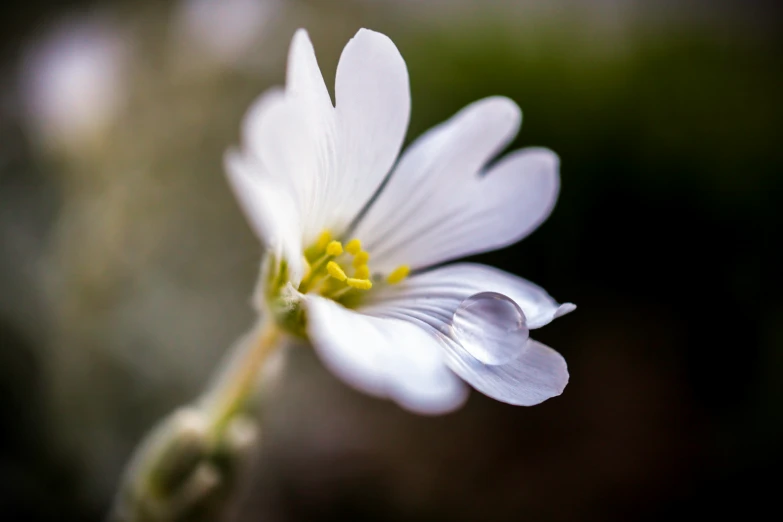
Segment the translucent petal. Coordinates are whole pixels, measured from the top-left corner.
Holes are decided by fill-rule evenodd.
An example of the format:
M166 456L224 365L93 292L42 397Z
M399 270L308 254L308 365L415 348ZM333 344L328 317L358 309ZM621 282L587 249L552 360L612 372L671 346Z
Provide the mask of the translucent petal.
M381 193L357 227L356 236L361 238L375 257L374 269L386 272L403 263L415 269L509 245L523 238L544 221L553 208L559 189L558 158L551 150L530 148L513 152L483 173L486 163L517 133L521 116L517 104L506 98L494 97L476 102L417 140L404 154Z
M337 68L335 89L337 126L340 142L335 175L339 178L330 197L335 212L339 212L337 218L338 228L350 224L378 188L396 160L406 133L410 112L410 100L409 81L406 64L393 42L385 35L362 28L347 44L342 54Z
M361 391L379 397L393 400L408 410L425 414L441 414L455 409L463 404L467 396L467 389L461 381L445 364L442 347L435 338L420 328L405 321L367 316L347 309L331 300L311 295L306 295L308 336L325 365L345 382Z
M296 97L309 109L318 112L332 107L332 103L317 61L312 43L306 30L298 29L293 37L288 56L286 84L286 94Z
M425 322L441 329L450 325L453 315L461 304L471 296L484 292L494 292L507 296L520 307L526 319L527 328L534 329L546 325L554 319L575 309L571 303L559 304L542 288L526 280L495 268L480 264L459 263L442 267L409 277L400 284L381 287L369 294L362 311L373 315L409 318Z
M309 245L325 228L338 236L344 232L380 185L397 157L406 131L410 109L410 96L406 66L395 46L386 36L363 29L346 45L338 65L335 90L337 106L332 105L309 38L305 30L298 30L292 42L289 57L286 87L284 91L273 91L260 98L249 111L244 127L246 154L254 156L276 182L287 187L299 209L302 242Z
M475 177L492 157L500 151L517 133L521 119L520 110L511 99L500 97L491 97L470 104L447 121L433 128L413 142L402 155L389 180L381 193L358 225L355 233L364 240L367 248L379 255L387 246L396 244L400 237L409 235L417 210L430 204L441 207L450 205L455 188Z
M228 179L237 198L254 231L266 246L279 259L288 259L290 280L297 285L303 274L304 268L301 260L303 256L299 230L299 217L296 206L283 186L270 180L260 165L253 163L236 151L231 150L226 155L224 161Z
M485 365L473 357L452 339L443 338L443 343L446 348L447 360L450 368L478 391L494 399L514 405L531 406L542 402L563 392L569 380L567 365L563 357L555 351L539 342L530 339L519 357L502 365Z
M538 328L576 308L570 303L559 305L541 288L523 279L484 265L463 263L443 267L413 276L399 284L382 288L371 294L372 300L362 308L363 312L378 317L402 319L416 325L441 341L449 367L477 390L500 401L520 405L533 405L561 393L569 379L565 360L555 351L531 339L521 344L526 329ZM506 300L497 297L501 294L516 303L526 319L526 326ZM516 330L512 339L502 334L504 324ZM486 304L487 292L499 302ZM514 357L507 360L509 353Z

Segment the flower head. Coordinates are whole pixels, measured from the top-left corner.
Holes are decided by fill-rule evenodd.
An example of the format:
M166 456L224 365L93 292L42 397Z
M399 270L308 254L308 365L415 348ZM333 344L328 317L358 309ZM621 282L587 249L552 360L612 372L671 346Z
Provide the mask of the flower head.
M345 47L337 68L334 105L326 88L306 31L298 30L290 48L286 88L265 92L250 110L243 125L243 149L229 151L225 160L230 182L253 227L268 248L259 287L260 304L285 330L308 338L326 365L345 381L364 392L394 400L407 409L423 413L443 413L462 405L467 395L466 382L488 396L511 404L533 405L560 394L569 380L566 365L560 354L529 338L527 333L574 309L573 304L558 305L543 289L523 279L483 265L464 263L431 268L444 262L510 245L532 232L551 213L559 189L558 158L549 149L531 148L514 151L487 168L487 164L516 136L522 116L514 101L495 96L475 102L422 136L397 160L410 117L410 92L406 65L389 37L362 28Z

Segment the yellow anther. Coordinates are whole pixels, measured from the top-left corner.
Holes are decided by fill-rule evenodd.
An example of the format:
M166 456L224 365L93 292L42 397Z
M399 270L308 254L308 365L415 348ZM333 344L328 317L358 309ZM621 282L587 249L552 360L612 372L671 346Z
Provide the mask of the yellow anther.
M410 271L410 267L407 265L400 265L391 272L387 277L387 282L390 284L395 284L399 283L405 279L409 275Z
M338 241L332 241L327 244L326 250L326 254L330 256L337 256L343 254L343 249L342 244Z
M356 239L352 239L345 245L345 249L349 254L354 255L358 254L361 250L361 244L360 240Z
M353 275L355 279L368 279L370 274L369 266L365 265L360 265L362 266L356 267L356 268Z
M326 268L330 276L341 281L346 281L347 276L340 266L334 261L329 261Z
M346 282L350 287L359 289L364 290L368 290L372 288L372 282L368 279L347 278Z
M368 252L364 251L360 251L356 253L352 263L354 267L359 267L363 265L366 265L369 260L370 256Z
M331 234L328 230L324 230L320 235L316 243L317 250L322 252L326 249L332 238Z

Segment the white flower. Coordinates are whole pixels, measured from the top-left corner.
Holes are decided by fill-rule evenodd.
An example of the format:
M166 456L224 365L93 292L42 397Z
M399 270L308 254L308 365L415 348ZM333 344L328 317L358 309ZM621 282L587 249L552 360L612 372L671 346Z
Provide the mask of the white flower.
M568 382L567 364L557 352L527 337L528 329L535 329L576 308L570 304L558 305L543 289L525 280L491 267L465 263L429 269L446 261L511 245L532 232L551 213L559 189L558 158L550 150L535 148L513 151L487 169L486 164L516 136L522 116L514 101L496 96L477 101L415 141L395 164L409 121L410 98L407 68L394 44L384 35L363 29L346 45L337 67L334 106L327 90L306 31L298 30L290 48L286 88L264 93L245 116L242 151L230 151L225 158L230 182L252 225L268 247L259 289L262 306L288 331L308 337L326 366L351 385L375 396L389 398L411 411L435 414L458 408L468 395L464 381L486 395L510 404L533 405L560 394Z

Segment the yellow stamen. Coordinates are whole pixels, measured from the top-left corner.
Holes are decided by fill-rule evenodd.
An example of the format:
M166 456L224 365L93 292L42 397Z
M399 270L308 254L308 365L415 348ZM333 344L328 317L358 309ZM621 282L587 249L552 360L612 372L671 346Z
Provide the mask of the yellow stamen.
M370 274L369 266L365 265L362 265L358 267L357 266L354 272L353 277L357 279L368 279Z
M334 261L329 261L326 268L330 276L340 281L346 281L347 276L340 266Z
M364 251L359 251L355 256L352 263L354 267L358 267L367 264L369 260L370 256L368 252Z
M346 282L350 287L359 289L364 290L368 290L372 288L372 282L368 279L347 278Z
M342 244L338 241L332 241L327 244L326 251L327 255L332 256L337 256L343 254L343 249Z
M331 234L328 230L324 230L320 235L316 243L316 246L319 252L321 252L325 250L330 242L332 238Z
M410 271L410 267L407 265L400 265L391 272L387 277L387 282L390 284L395 284L399 283L405 279L409 275Z
M305 251L305 257L303 263L307 269L298 289L302 294L314 291L325 297L336 300L341 299L348 293L357 290L369 290L374 286L371 277L371 271L368 265L370 254L362 248L361 240L354 238L344 244L340 241L335 239L329 230L323 230L315 241ZM408 275L408 266L399 267L387 278L392 284L400 281ZM344 252L352 256L352 268L345 262L339 261ZM348 277L349 271L352 277Z
M311 273L312 269L311 265L306 256L302 256L302 259L303 265L305 269L305 273L304 278L306 278Z
M324 295L323 296L333 300L337 300L341 298L345 295L355 290L356 289L350 286L344 285L340 288L335 290L331 289L321 294Z
M354 255L358 254L361 250L361 244L360 240L356 239L352 239L345 245L345 249L349 254Z

